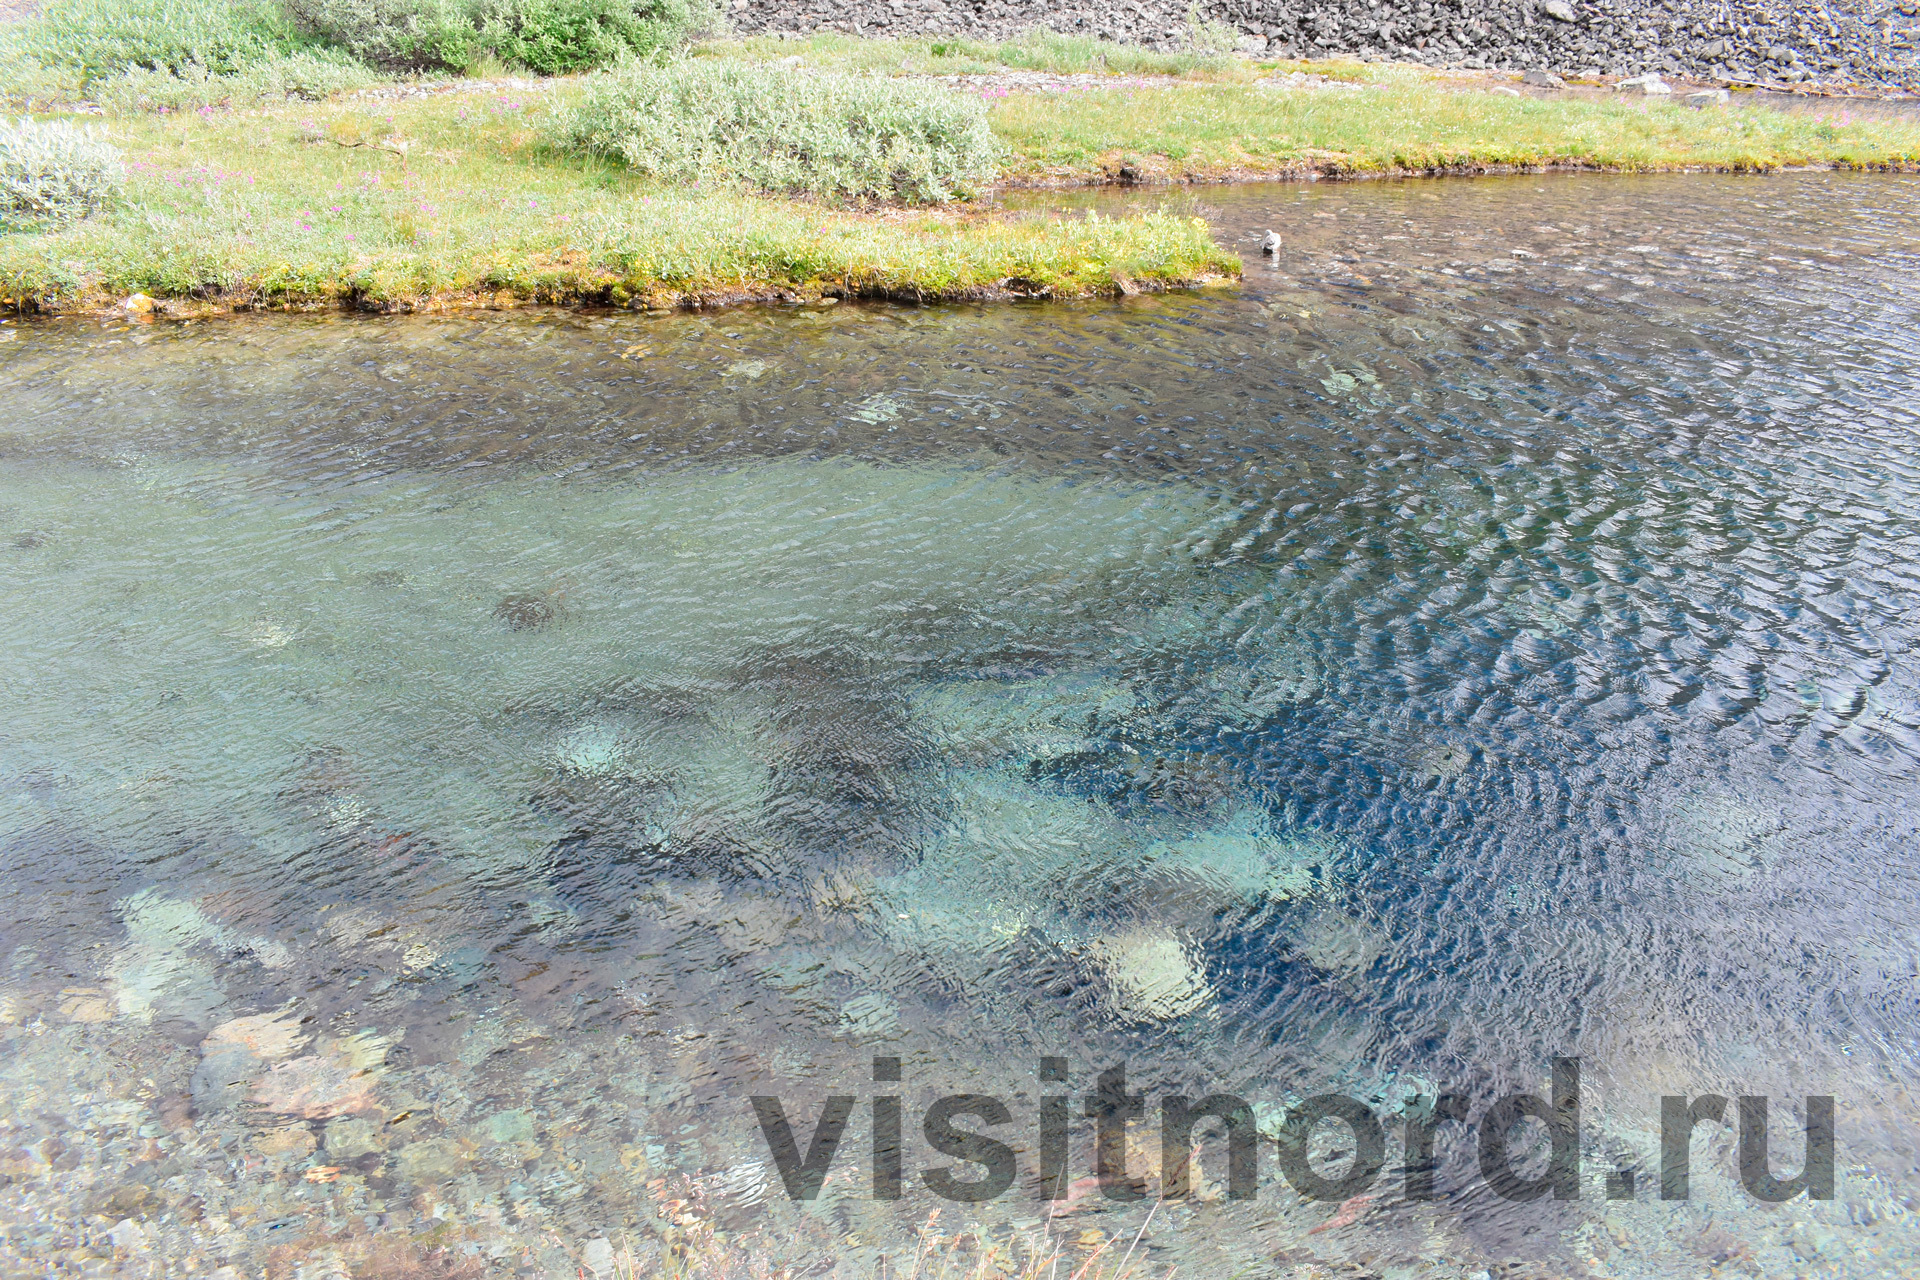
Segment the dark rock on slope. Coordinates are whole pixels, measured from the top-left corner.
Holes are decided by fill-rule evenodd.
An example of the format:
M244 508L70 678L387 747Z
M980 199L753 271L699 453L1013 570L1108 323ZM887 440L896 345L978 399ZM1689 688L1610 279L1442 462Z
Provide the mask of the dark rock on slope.
M1920 0L1839 0L1794 4L1763 0L1216 0L1200 9L1201 16L1230 26L1244 49L1276 56L1354 55L1448 66L1632 73L1656 70L1671 74L1768 82L1879 83L1920 88ZM1038 26L1165 48L1184 46L1190 40L1185 0L1095 0L1065 7L1033 0L731 0L733 27L743 34L829 29L874 35L945 34L1002 39Z

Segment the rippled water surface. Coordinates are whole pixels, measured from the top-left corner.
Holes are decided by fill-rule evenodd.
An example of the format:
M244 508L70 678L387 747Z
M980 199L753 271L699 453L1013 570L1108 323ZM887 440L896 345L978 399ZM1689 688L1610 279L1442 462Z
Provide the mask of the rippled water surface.
M960 1275L982 1258L1136 1242L1131 1275L1890 1275L1916 1268L1920 681L1920 180L1803 175L1267 187L1202 193L1200 210L1250 255L1245 287L1078 306L769 309L669 317L542 314L6 325L0 453L0 1040L0 1255L22 1273L576 1274L577 1268L902 1276L930 1249ZM1124 1061L1134 1092L1240 1095L1270 1137L1286 1107L1323 1092L1364 1100L1387 1124L1386 1168L1365 1196L1333 1204L1296 1195L1264 1140L1257 1199L1227 1201L1222 1143L1207 1140L1195 1196L1161 1202L1159 1126L1133 1126L1138 1203L1091 1191L1094 1074ZM1551 1057L1581 1060L1581 1199L1506 1201L1479 1177L1474 1128L1440 1125L1435 1198L1407 1200L1401 1130L1446 1090L1471 1107L1545 1088ZM1732 1127L1700 1127L1689 1201L1659 1199L1660 1096L1769 1095L1776 1174L1797 1171L1807 1096L1837 1098L1837 1195L1770 1208L1739 1187ZM954 1204L927 1191L926 1106L960 1092L1003 1098L1020 1176L997 1200ZM817 1200L789 1200L748 1099L777 1096L804 1143L829 1094L860 1099ZM905 1099L904 1198L872 1198L872 1095ZM1039 1200L1039 1095L1073 1096L1068 1199ZM1315 1130L1310 1167L1335 1177L1352 1145L1336 1123ZM1534 1124L1514 1134L1521 1172L1537 1168ZM1613 1170L1637 1171L1633 1199L1607 1199ZM875 1083L875 1056L902 1058L900 1084Z

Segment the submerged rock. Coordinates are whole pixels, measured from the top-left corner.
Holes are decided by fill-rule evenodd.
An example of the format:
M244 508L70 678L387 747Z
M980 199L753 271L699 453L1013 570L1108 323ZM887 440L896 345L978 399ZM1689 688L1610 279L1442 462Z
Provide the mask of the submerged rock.
M1185 1016L1206 1007L1215 997L1203 965L1190 948L1172 930L1143 924L1096 939L1089 948L1110 984L1110 1000L1113 1011L1127 1021L1165 1021Z
M117 1003L112 993L98 988L68 988L61 991L58 1007L62 1015L75 1022L86 1023L103 1023L111 1020L118 1012Z
M1389 940L1383 932L1367 923L1332 907L1322 907L1307 918L1295 933L1295 952L1317 969L1343 977L1356 977L1365 972L1386 950Z
M1444 782L1459 777L1472 763L1474 752L1463 744L1440 742L1423 745L1411 753L1409 762L1416 777L1425 782Z
M1788 823L1785 808L1777 803L1762 803L1721 789L1693 792L1680 797L1664 816L1663 841L1680 873L1700 887L1720 888L1773 864L1781 856Z
M625 774L630 770L629 747L618 728L607 724L590 723L579 726L554 748L555 765L562 772L587 777L609 777Z
M862 1038L881 1038L898 1034L902 1028L897 1001L883 993L874 992L859 996L844 1003L840 1011L840 1025L847 1034Z
M486 1143L531 1148L537 1144L536 1131L533 1113L525 1108L494 1113L476 1127L476 1138Z
M217 1026L200 1044L201 1059L190 1080L190 1091L196 1112L206 1115L230 1109L245 1100L254 1084L272 1064L291 1056L306 1044L309 1038L301 1029L297 1016L291 1008L277 1012L234 1019Z
M236 1018L216 1026L201 1044L202 1055L229 1050L241 1050L267 1061L276 1061L288 1057L306 1044L311 1037L302 1030L297 1013L291 1007L272 1013Z
M122 949L109 964L108 972L114 982L114 999L119 1014L137 1022L150 1022L157 1018L176 1019L204 1025L227 1000L210 961L179 949L137 946Z
M558 613L553 603L543 596L520 594L506 596L494 607L493 617L512 631L530 631L546 627L554 621Z
M458 1177L468 1158L458 1144L446 1139L425 1139L410 1143L399 1149L396 1155L396 1170L401 1181L416 1185L441 1182Z
M254 1082L247 1101L265 1112L308 1120L320 1120L372 1111L376 1105L375 1088L384 1072L385 1057L390 1041L369 1031L324 1043L323 1052L274 1065Z
M1031 763L1054 760L1092 748L1102 727L1122 720L1138 709L1138 695L1124 682L1097 672L1076 671L1021 680L953 680L927 685L912 695L911 713L915 726L949 762L973 764Z
M327 1123L324 1133L324 1145L329 1160L348 1161L384 1151L385 1145L376 1126L367 1119L357 1116L336 1117Z
M129 942L106 965L118 1013L133 1020L178 1019L206 1026L226 1001L214 963L248 957L269 968L284 968L293 960L286 947L267 939L243 934L211 916L195 901L167 897L156 885L120 902Z

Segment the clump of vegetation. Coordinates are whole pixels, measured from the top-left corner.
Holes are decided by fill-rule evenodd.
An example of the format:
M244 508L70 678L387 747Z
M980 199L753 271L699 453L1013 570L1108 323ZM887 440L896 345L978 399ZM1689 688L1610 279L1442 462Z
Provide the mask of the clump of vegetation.
M1001 152L980 101L937 86L875 77L758 66L736 61L691 60L660 68L632 63L593 78L580 106L556 113L554 136L561 148L617 158L636 172L667 181L732 183L771 193L798 194L839 201L891 201L922 205L970 196L993 180Z
M0 39L0 106L22 111L42 110L83 96L79 75L73 69L47 66L38 59Z
M1188 42L1196 52L1208 55L1222 56L1232 53L1239 35L1234 27L1218 19L1205 17L1197 3L1190 3L1187 10Z
M107 110L120 113L139 111L175 111L292 99L322 100L337 92L367 87L378 82L379 77L368 67L332 50L304 51L255 63L236 73L223 75L192 65L180 70L134 67L92 85L91 97Z
M196 67L215 75L236 73L254 64L296 52L305 43L286 12L275 0L50 0L37 16L4 35L10 58L75 72L82 87L132 68L183 72Z
M389 68L467 70L485 58L495 58L545 74L561 74L606 65L622 57L651 58L684 42L711 16L703 0L288 0L290 10L305 29L365 61Z
M391 69L449 68L463 70L484 56L477 18L477 6L468 0L289 0L288 8L303 29L369 63Z
M485 14L483 37L497 58L546 74L562 74L608 65L622 58L650 59L676 48L714 19L711 10L698 0L539 0L498 0Z
M38 122L24 118L11 126L0 120L0 229L23 229L67 224L106 205L116 196L126 175L121 153L89 128L78 129L66 122Z

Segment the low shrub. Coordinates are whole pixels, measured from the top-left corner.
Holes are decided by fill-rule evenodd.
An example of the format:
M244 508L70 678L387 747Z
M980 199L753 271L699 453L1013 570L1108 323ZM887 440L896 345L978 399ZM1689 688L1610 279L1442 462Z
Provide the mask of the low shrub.
M11 126L0 120L0 228L15 230L63 224L81 218L112 201L126 176L121 153L89 128L78 129L66 122L37 122L23 117Z
M288 0L288 9L303 28L365 62L392 69L465 69L484 57L477 0Z
M84 97L84 90L79 73L75 69L48 65L20 50L0 45L0 106L20 111L46 110Z
M131 68L94 84L90 93L94 100L110 111L175 111L290 99L322 100L335 93L370 86L379 79L368 67L332 50L304 51L255 63L236 73L222 75L191 65L178 71L167 69Z
M680 44L710 18L706 0L288 0L289 8L303 28L367 62L391 68L465 70L491 56L547 75L595 68L625 56L648 58Z
M680 45L711 19L705 6L692 0L652 0L637 4L632 0L507 0L487 13L482 28L483 39L500 58L544 74L563 74L607 65L623 57L653 58Z
M580 106L557 113L553 134L561 148L618 158L636 171L670 182L709 181L740 184L766 192L809 195L836 201L940 202L971 195L992 180L1001 154L980 101L937 85L718 60L694 60L661 67L631 64L592 77Z
M161 69L178 72L197 66L212 74L231 74L263 60L295 52L304 43L285 10L274 0L50 0L38 15L5 34L12 54L32 59L47 67L73 69L85 85L131 68Z

